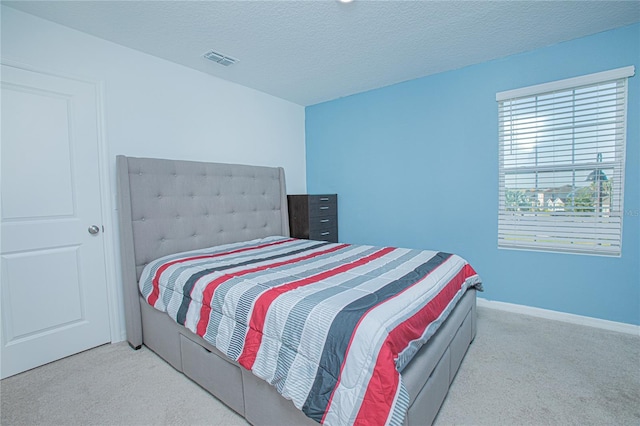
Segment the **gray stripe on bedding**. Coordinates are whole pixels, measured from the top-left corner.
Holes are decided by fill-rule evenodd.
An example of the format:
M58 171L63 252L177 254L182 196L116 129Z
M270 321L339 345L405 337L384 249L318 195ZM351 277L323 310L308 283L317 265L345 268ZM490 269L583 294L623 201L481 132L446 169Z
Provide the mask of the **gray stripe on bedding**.
M181 285L176 285L177 281L182 274L189 276L199 271L206 269L204 266L211 267L212 258L205 259L188 262L181 266L176 267L167 280L167 289L172 291L166 291L163 297L166 307L169 303L169 299L175 297L175 293L179 293L181 298L183 293L183 289ZM248 257L255 254L250 251L248 252L242 252L225 256L223 263L222 259L218 262L218 266L224 266L244 257ZM281 245L275 245L270 247L265 247L259 251L266 256L275 252L284 250ZM232 248L236 250L269 243L271 241L252 241L251 244L243 244ZM231 250L228 248L224 250L208 250L198 255L217 254ZM302 240L287 244L287 247L296 247L299 245L304 245L306 241Z
M191 301L191 293L198 280L202 277L214 272L218 272L245 266L253 265L272 260L280 259L300 253L310 249L306 247L293 250L287 250L281 253L272 254L271 256L264 256L258 257L250 256L246 256L236 260L236 263L223 265L218 265L201 271L194 274L187 280L183 289L183 298L182 303L177 313L176 320L179 324L184 325ZM325 242L321 243L317 243L314 247L320 247L329 244ZM242 260L242 262L237 262L238 260Z
M198 256L216 254L233 249L243 248L250 245L255 244L256 241L246 242L230 245L220 249L214 247L191 251L186 253L179 253L166 256L153 262L148 262L150 266L148 270L144 270L146 276L140 280L141 284L141 291L143 295L149 295L152 291L153 283L153 279L160 267L169 262L189 256ZM163 297L164 306L168 305L168 299L165 301Z
M257 284L250 288L241 297L237 306L235 320L237 326L234 328L229 346L229 355L236 361L241 354L244 346L244 342L250 318L250 314L253 310L253 303L259 297L260 293L264 292L271 288L277 287L291 282L291 277L285 277L279 276L278 278ZM362 254L375 251L375 249L368 249L363 252L359 252L351 256L332 262L324 264L315 268L306 270L301 274L295 276L296 280L310 277L318 273L358 259L366 255ZM332 259L338 252L343 253L360 249L361 247L348 246L337 251L332 252L320 255L311 259L306 259L302 261L280 266L272 269L271 272L281 272L292 268L314 263L318 263L328 259ZM251 273L245 278L250 280Z
M332 287L311 295L303 299L292 309L284 327L283 336L283 341L292 342L291 347L298 348L303 330L307 323L310 312L316 305L328 298L340 293L357 287L369 281L372 277L363 275L351 279L342 283L338 286ZM301 390L295 391L295 383L288 383L286 379L296 354L290 355L291 350L287 347L283 347L278 356L278 360L274 376L275 386L281 394L285 386L289 390L297 394ZM381 274L404 263L418 255L420 252L416 250L412 250L394 260L368 272L369 275L376 275ZM370 250L367 254L374 252L376 250Z

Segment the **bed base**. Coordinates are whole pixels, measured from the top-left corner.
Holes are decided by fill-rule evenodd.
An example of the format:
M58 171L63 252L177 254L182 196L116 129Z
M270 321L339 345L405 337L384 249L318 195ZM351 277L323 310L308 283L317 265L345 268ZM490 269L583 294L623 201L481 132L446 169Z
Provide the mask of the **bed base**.
M144 345L247 420L254 425L317 425L296 408L291 401L285 399L271 386L235 362L231 360L210 344L187 329L177 324L167 315L148 305L144 300L140 299ZM425 344L402 372L411 400L409 410L404 425L432 425L466 352L476 333L476 289L469 289L435 335Z

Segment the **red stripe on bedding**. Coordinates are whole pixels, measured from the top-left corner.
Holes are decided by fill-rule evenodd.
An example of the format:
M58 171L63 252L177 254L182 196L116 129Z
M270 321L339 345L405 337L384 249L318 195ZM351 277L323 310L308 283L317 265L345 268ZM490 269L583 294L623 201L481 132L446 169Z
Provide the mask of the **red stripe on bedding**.
M476 274L472 267L467 264L450 281L430 302L405 321L401 323L390 332L380 350L372 376L369 381L362 403L355 421L357 425L371 425L371 420L387 419L391 412L399 381L400 375L395 366L395 360L400 352L412 341L421 337L429 324L438 318L446 308L459 290L466 279Z
M159 296L159 283L160 277L165 270L171 266L176 264L190 261L217 257L239 253L252 250L259 249L280 244L291 241L294 239L288 239L265 244L233 250L226 252L182 258L163 264L156 272L152 281L152 291L146 300L150 305L154 306Z
M299 257L260 266L223 275L207 284L203 292L203 298L199 321L197 328L197 335L204 336L209 323L211 308L210 304L216 289L223 283L232 278L249 274L271 268L287 265L306 260L322 255L334 252L349 246L348 244L341 244L330 248Z
M251 370L256 358L259 349L261 345L263 328L267 313L273 301L280 295L291 290L320 281L363 265L386 255L396 249L391 247L386 247L376 252L350 263L342 265L336 268L281 286L270 289L259 297L256 301L253 308L249 324L249 328L242 353L238 360L241 365L250 370Z

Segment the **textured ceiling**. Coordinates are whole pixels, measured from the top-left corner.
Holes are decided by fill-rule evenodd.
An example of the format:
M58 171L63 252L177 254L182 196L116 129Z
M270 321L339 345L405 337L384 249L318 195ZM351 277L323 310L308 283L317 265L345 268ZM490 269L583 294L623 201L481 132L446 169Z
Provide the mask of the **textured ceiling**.
M546 46L640 21L640 1L374 1L358 0L347 5L332 0L310 1L2 1L6 5L114 42L305 106L412 79ZM238 64L227 67L202 59L202 54L211 49L238 59Z

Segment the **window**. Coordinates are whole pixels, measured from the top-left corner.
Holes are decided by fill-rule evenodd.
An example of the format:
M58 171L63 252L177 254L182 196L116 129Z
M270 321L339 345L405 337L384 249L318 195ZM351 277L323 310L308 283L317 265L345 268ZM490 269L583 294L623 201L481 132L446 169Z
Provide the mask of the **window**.
M636 72L632 66L581 77L498 93L496 99L499 105L499 189L498 248L522 249L618 256L621 252L627 97L627 79Z

